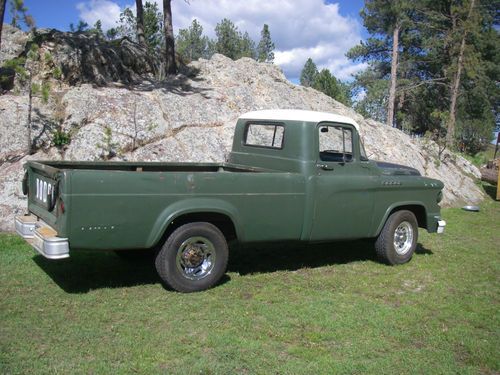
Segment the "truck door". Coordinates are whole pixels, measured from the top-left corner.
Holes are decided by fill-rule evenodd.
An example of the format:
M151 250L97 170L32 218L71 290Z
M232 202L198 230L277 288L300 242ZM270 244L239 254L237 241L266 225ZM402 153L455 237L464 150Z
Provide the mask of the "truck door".
M350 239L368 237L372 224L374 201L374 193L377 186L378 174L366 157L362 158L357 133L353 125L328 123L321 123L317 129L317 151L316 172L314 176L314 209L311 233L311 240Z

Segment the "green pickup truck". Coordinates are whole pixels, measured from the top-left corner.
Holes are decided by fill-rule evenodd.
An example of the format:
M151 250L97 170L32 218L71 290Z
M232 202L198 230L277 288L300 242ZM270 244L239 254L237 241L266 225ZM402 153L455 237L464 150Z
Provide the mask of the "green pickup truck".
M441 181L423 177L414 168L368 160L359 136L359 126L350 118L328 113L293 110L265 110L246 113L237 120L232 150L226 163L67 162L61 161L31 161L25 164L26 172L22 183L24 194L28 196L28 215L15 217L16 230L41 254L50 259L62 259L82 249L113 250L123 252L155 250L155 267L166 286L181 292L199 291L212 287L225 273L229 254L228 241L244 243L287 241L326 241L373 238L377 255L386 264L401 264L410 260L416 247L419 227L431 232L443 232L446 224L439 216L443 185Z

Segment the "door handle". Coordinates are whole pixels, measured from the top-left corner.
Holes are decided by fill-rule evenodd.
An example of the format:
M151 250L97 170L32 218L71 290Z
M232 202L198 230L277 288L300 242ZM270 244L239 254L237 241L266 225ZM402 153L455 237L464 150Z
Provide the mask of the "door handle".
M333 170L334 168L326 164L316 164L316 167L320 168L324 170Z

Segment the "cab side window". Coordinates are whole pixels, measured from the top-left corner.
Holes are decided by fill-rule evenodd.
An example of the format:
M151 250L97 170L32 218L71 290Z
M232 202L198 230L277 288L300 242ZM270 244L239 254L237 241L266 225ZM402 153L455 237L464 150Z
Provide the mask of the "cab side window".
M319 126L319 152L320 160L334 162L347 162L352 161L353 155L353 143L352 130L341 126Z
M244 144L250 146L264 147L267 148L282 149L283 145L284 135L284 129L283 125L276 124L251 123L247 125Z

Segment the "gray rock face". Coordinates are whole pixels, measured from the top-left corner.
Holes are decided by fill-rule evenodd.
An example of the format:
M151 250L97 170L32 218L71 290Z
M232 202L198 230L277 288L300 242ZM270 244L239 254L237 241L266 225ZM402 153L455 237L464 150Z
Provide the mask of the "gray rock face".
M62 73L61 79L72 85L84 82L89 82L95 85L104 85L110 82L130 83L138 80L142 80L146 77L152 78L157 70L153 60L149 58L146 49L126 38L111 42L103 41L96 36L82 33L66 33L54 29L50 30L38 30L34 40L44 52L51 52L54 66L59 67Z
M261 109L304 109L331 112L352 117L359 123L367 152L372 158L407 165L417 169L424 175L440 179L445 183L444 205L457 205L463 202L478 203L484 195L475 182L480 172L465 159L445 151L439 162L437 158L438 148L433 142L414 139L400 131L363 117L327 96L312 89L294 85L287 81L280 69L274 65L259 63L247 58L233 61L221 55L215 55L209 60L201 60L190 64L191 77L180 75L163 84L142 84L126 87L96 87L87 83L77 87L65 85L55 87L57 100L53 100L47 105L36 103L40 114L35 118L42 124L46 118L60 118L62 130L71 134L71 143L61 150L51 147L50 133L43 133L43 125L35 131L35 136L40 134L39 153L23 158L26 129L24 120L26 113L24 96L6 95L0 96L0 164L0 230L12 230L13 215L24 210L25 202L20 190L22 163L29 159L42 159L97 160L110 157L116 160L173 161L181 162L200 161L223 161L230 150L236 118L244 112Z
M2 31L2 40L0 54L0 67L6 61L17 57L24 51L26 42L27 42L28 38L27 34L16 28L8 24L3 24Z

